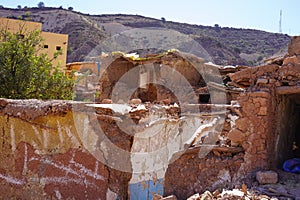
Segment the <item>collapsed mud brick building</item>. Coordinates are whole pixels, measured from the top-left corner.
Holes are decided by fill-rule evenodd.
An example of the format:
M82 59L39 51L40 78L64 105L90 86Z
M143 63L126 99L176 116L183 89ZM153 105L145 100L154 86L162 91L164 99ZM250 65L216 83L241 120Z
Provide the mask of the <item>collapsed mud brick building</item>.
M179 199L185 199L193 194L218 188L228 188L245 183L251 185L257 171L281 168L283 162L288 159L300 156L295 146L300 146L300 106L300 37L294 37L285 56L271 59L264 65L256 67L223 67L214 65L189 55L172 51L142 59L133 59L122 54L112 55L101 62L100 77L94 74L88 76L76 86L76 91L85 98L91 96L89 89L96 90L101 95L93 95L96 103L65 101L12 100L0 99L0 183L0 197L6 199L29 199L33 197L38 199L152 199L154 194L168 195L173 194Z

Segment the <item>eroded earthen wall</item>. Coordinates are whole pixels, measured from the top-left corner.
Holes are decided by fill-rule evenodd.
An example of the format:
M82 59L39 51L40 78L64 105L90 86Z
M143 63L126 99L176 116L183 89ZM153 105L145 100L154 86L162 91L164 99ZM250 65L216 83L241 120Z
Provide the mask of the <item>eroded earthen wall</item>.
M1 99L0 104L1 139L0 144L1 155L0 168L1 194L6 198L37 195L37 197L61 198L113 198L117 197L125 199L134 194L139 198L141 194L155 192L167 194L175 194L181 199L186 198L191 194L209 189L213 190L219 187L232 187L237 184L252 182L256 171L275 168L289 153L284 147L290 145L294 127L298 126L296 117L292 114L300 99L289 95L299 93L298 86L299 64L286 61L286 65L273 64L244 70L231 76L232 83L244 88L237 97L237 101L226 105L204 105L182 104L154 105L149 103L136 105L118 105L129 109L125 113L108 105L90 105L90 112L85 103L54 101L45 102L33 100L26 101ZM134 151L153 151L165 144L165 156L156 155L146 159L131 154ZM163 165L161 172L147 172L149 163ZM116 153L106 146L112 143L129 154ZM206 155L198 156L204 145L214 146L208 150ZM126 172L119 170L120 166L112 166L121 161L125 164ZM223 130L218 129L223 114L225 119L222 123ZM107 91L111 80L107 74ZM156 133L152 139L142 137ZM167 145L173 141L177 142L175 146ZM143 191L135 193L135 187ZM213 107L225 110L212 110ZM211 143L204 143L209 139Z
M197 89L205 87L208 82L215 82L220 83L223 81L217 66L212 64L205 64L203 60L189 55L185 55L178 52L169 52L167 53L148 58L143 58L135 60L128 58L123 55L116 55L105 58L101 67L101 73L98 83L100 87L98 91L101 94L98 100L100 102L105 99L112 99L114 103L128 103L129 98L139 98L144 102L155 102L168 99L172 102L179 102L183 103L187 102L192 103L198 103L199 99L199 95L193 95Z
M74 120L74 113L72 109L73 104L71 102L59 101L13 100L0 99L0 181L1 185L0 190L0 198L3 199L74 199L104 199L108 196L126 199L128 194L127 188L131 175L127 173L117 172L106 166L101 162L89 151L84 147L86 142L96 140L95 135L91 135L89 130L79 132L76 127L76 122L82 122L88 118L79 111ZM130 141L126 143L126 138L119 144L125 148L130 148ZM116 128L114 132L119 132Z
M205 112L203 116L185 112L184 117L180 117L180 108L176 105L134 105L130 107L118 104L122 109L116 108L110 104L93 104L59 101L15 100L1 99L0 104L1 140L0 144L1 156L0 164L1 198L20 198L29 199L33 197L44 199L44 198L113 199L117 198L124 199L131 197L141 198L144 193L149 193L151 199L153 193L165 194L172 193L177 194L181 197L186 197L196 191L230 185L235 181L236 173L243 162L244 153L241 147L214 149L208 148L201 157L198 156L200 151L195 145L207 141L207 145L213 145L217 143L217 133L213 130L219 130L223 123L220 117L220 108L213 116ZM124 106L131 109L130 113L121 111ZM110 148L110 144L125 151L115 152L116 148ZM195 108L190 108L190 112L195 112ZM201 107L211 107L206 104Z
M196 193L202 193L207 190L213 191L219 188L229 188L234 186L236 179L242 178L237 176L236 172L240 169L241 165L244 161L244 153L222 153L217 156L213 153L211 153L204 157L199 156L199 148L192 149L194 150L189 150L183 155L173 163L169 165L165 176L164 185L164 194L167 196L173 194L179 199L186 199L190 196Z
M240 138L239 141L245 150L245 163L243 163L239 173L241 173L241 176L245 176L249 175L249 173L270 168L274 162L274 153L275 133L272 127L274 126L274 108L272 96L269 91L256 91L243 94L238 97L238 101L241 107L240 117L236 121L236 127L229 132L229 137L233 142L235 139L235 137Z

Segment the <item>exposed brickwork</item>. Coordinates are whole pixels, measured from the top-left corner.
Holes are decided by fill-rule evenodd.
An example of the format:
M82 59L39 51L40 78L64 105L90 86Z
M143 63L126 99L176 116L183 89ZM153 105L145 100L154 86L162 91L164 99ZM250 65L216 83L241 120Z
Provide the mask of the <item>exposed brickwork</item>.
M214 190L220 187L230 187L234 186L234 180L239 177L236 177L236 173L239 168L244 161L244 157L243 153L235 155L227 156L216 156L211 153L204 158L199 158L199 147L190 151L188 151L177 160L173 163L169 165L167 172L166 172L164 185L165 191L165 196L172 194L176 195L178 199L185 199L192 195L192 194L205 192L203 191L208 190Z

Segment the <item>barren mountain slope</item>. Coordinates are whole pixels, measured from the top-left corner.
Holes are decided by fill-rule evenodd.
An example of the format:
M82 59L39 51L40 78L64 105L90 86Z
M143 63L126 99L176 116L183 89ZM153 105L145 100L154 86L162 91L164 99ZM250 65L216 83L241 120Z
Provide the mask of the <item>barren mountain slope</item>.
M0 17L21 18L43 23L43 31L48 31L67 34L69 35L68 62L83 61L88 54L102 41L114 35L133 28L144 28L155 27L161 29L173 30L187 35L200 44L208 53L212 57L212 61L218 64L229 65L244 64L253 65L257 64L265 57L269 57L276 53L282 49L286 48L290 38L288 35L281 34L249 29L223 28L217 25L213 27L197 25L193 25L162 20L145 17L138 15L93 15L85 14L60 8L34 8L16 9L0 8Z

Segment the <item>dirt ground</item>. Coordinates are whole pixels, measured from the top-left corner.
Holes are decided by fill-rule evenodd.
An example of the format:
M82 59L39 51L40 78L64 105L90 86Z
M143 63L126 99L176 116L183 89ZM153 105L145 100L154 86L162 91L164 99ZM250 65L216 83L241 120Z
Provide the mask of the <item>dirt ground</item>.
M278 199L300 199L300 174L290 173L289 173L279 169L275 171L278 173L278 178L279 180L277 184L263 185L255 186L252 188L258 191L271 197L275 197Z

